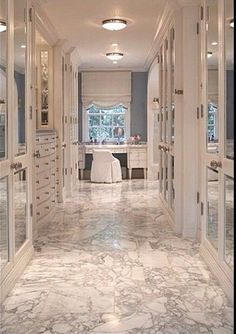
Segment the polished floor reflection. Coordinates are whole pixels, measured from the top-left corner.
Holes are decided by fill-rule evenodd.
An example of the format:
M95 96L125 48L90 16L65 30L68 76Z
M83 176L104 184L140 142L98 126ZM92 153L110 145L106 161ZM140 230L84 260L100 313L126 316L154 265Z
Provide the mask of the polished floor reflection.
M232 309L223 292L201 259L198 252L199 245L193 241L181 239L173 233L161 208L155 183L142 180L133 180L115 184L93 184L84 181L78 185L72 198L59 206L54 220L41 229L34 258L3 305L2 334L62 334L66 333L77 334L95 333L142 334L197 334L202 333L225 334L233 333L233 318Z

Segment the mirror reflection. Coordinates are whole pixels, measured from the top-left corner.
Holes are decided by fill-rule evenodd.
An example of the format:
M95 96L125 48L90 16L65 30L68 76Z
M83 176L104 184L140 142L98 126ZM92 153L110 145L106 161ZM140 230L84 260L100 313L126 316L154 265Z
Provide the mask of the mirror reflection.
M164 71L165 75L164 82L164 87L165 95L164 99L165 111L165 115L164 128L165 142L168 142L168 129L167 125L168 115L168 84L167 86L168 78L168 41L166 38L165 42L164 55Z
M218 175L218 171L215 170L210 168L207 168L207 220L207 229L206 234L207 232L207 238L212 245L215 249L218 249L218 212L219 192L219 187L218 189L219 182Z
M174 83L175 65L175 51L174 34L174 30L172 27L171 32L170 44L171 60L171 142L174 143L174 124L175 114L174 93Z
M207 92L208 114L206 127L207 131L207 149L209 153L218 153L218 141L219 135L218 130L219 126L218 121L219 117L218 116L218 62L218 1L212 0L207 0L208 12L209 13L208 18L206 29L207 37L207 78L208 90Z
M7 0L0 0L0 24L1 22L0 29L0 160L3 160L7 158L7 103L6 96L7 89L6 68L7 64L6 60L7 48L6 42L7 32L7 21L6 10Z
M22 1L14 0L14 75L16 86L15 93L15 105L14 109L15 115L15 122L16 126L15 131L16 140L15 144L15 151L16 155L20 155L26 153L26 103L25 99L26 93L26 70L27 48L27 35L25 19L25 14L26 2Z
M49 64L49 46L44 37L36 30L36 64L37 62L36 71L37 75L36 84L36 102L37 124L37 128L42 128L40 127L48 126L49 122Z
M226 121L225 128L225 132L226 136L225 141L225 154L227 158L232 159L234 158L234 29L232 25L232 21L234 16L234 0L226 0L225 13L226 11L225 28L225 66L226 70L225 74L226 78L226 87L225 94L226 92L225 100L226 112L225 123Z
M233 269L234 255L234 182L233 178L226 176L225 179L225 260L228 265Z
M26 240L26 236L27 216L27 176L26 169L24 169L14 174L14 195L15 217L15 253L19 250Z
M1 216L0 223L0 271L6 265L9 259L8 248L9 250L9 245L8 232L9 228L8 205L8 178L6 177L1 179L0 180L0 218Z

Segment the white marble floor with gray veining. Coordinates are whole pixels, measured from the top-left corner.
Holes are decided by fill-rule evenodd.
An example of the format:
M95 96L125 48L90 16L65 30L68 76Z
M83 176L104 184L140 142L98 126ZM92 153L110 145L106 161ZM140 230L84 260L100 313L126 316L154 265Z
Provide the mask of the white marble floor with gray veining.
M40 236L36 244L35 256L4 303L1 328L3 334L87 334L104 334L108 333L125 334L196 334L204 333L221 334L233 334L233 310L221 289L198 254L198 244L190 240L181 239L173 233L161 208L155 183L142 180L133 180L115 184L92 184L87 181L81 182L76 186L74 196L58 207L55 218L40 230Z

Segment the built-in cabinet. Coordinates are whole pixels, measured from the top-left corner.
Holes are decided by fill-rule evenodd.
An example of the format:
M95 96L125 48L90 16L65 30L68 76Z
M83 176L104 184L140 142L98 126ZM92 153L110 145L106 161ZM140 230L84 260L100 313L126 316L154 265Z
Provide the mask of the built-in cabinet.
M57 199L57 187L59 175L58 175L56 167L57 154L56 153L57 149L56 145L57 139L55 130L38 130L36 133L36 142L35 161L35 165L36 195L36 216L37 228L45 222L48 223L53 217L55 210Z
M202 2L201 11L202 15L201 19L202 81L201 107L202 111L201 126L201 215L202 226L201 247L201 252L205 260L208 264L221 283L230 299L232 299L234 260L234 175L233 167L234 161L233 139L234 127L234 108L233 104L234 86L234 27L233 29L234 4L233 0L206 0Z

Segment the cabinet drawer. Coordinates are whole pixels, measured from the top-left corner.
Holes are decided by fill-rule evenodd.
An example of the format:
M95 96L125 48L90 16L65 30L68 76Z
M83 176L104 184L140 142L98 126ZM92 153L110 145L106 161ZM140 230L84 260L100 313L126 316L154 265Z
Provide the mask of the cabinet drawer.
M130 161L130 166L128 167L133 168L147 168L147 164L146 160L140 160L136 161Z
M131 152L130 155L130 160L146 160L147 157L146 152Z
M38 189L42 187L44 187L50 183L50 170L47 170L39 174L36 174L36 189Z
M38 174L44 172L46 170L50 169L50 159L47 157L42 157L44 158L37 159L35 167L36 169L36 174Z
M41 203L45 201L50 199L52 195L52 190L50 189L50 185L47 186L42 188L38 190L37 189L36 198L36 202L37 206Z
M43 203L42 203L36 207L36 212L37 220L38 220L44 217L48 214L50 213L51 208L51 204L50 200L48 201L47 201Z

